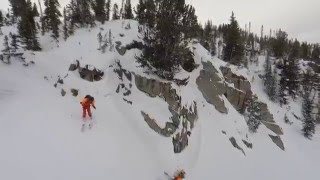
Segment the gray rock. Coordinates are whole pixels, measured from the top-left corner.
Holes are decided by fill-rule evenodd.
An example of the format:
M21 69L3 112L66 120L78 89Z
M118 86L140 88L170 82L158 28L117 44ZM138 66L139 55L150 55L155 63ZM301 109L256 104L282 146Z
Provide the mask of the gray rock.
M242 151L243 154L246 155L244 151L237 143L235 138L233 137L229 138L230 141L233 146L239 150Z
M227 86L227 89L226 96L235 109L239 111L241 113L243 113L246 107L246 101L250 99L252 95L251 86L250 82L244 77L243 76L239 76L233 73L230 68L221 66L220 69L222 72L227 83L234 85L233 86L235 87Z
M115 42L116 44L116 49L118 53L122 56L124 56L127 50L126 47L125 47L120 46L123 44L119 41Z
M200 75L197 79L196 82L198 86L198 88L201 92L206 101L211 104L214 105L217 110L222 113L228 113L228 111L226 107L225 106L223 99L221 98L226 91L226 88L223 82L223 80L219 77L218 72L214 67L211 62L202 62L203 66L203 70L200 71Z
M166 127L162 129L156 122L153 118L152 120L149 115L142 111L141 112L141 113L144 118L144 119L151 129L152 129L157 133L161 135L167 137L171 137L169 136L173 135L176 130L176 127L171 123L166 123Z
M265 121L262 121L262 124L266 125L265 126L276 134L279 135L283 135L283 131L281 127L274 123Z
M249 141L243 140L242 139L243 142L247 147L248 148L252 149L253 148L253 144L248 142Z
M80 77L86 80L91 82L96 81L100 81L102 78L104 74L105 73L101 71L96 68L93 68L92 70L88 68L88 66L83 67L85 68L79 68L79 71Z
M282 140L281 140L280 136L276 136L270 135L269 136L272 140L281 150L285 151L285 148Z
M78 94L79 90L75 89L72 88L71 91L72 95L76 97L78 96Z
M63 89L61 89L61 95L64 96L66 95L66 91Z

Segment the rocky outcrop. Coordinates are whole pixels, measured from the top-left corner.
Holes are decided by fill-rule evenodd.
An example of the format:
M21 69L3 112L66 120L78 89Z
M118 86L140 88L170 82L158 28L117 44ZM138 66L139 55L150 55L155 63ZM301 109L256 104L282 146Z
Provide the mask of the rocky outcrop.
M277 136L269 135L269 136L272 140L280 149L284 151L285 149L283 142L279 136Z
M156 122L156 120L152 119L148 114L142 111L141 113L149 127L159 134L166 137L169 137L174 134L177 128L173 123L168 122L167 121L166 126L165 128L161 128Z
M105 73L92 66L87 65L83 68L79 68L79 73L81 78L91 82L96 81L100 81L102 78L104 74Z
M232 72L230 68L221 66L220 69L223 74L225 81L230 85L226 86L227 89L225 95L227 99L228 99L235 109L239 111L240 112L244 112L246 105L246 101L252 96L251 85L250 83L245 77L237 75Z
M198 117L197 112L197 104L194 102L191 107L185 106L181 104L181 97L177 95L176 89L172 88L171 83L166 83L158 81L154 79L150 79L135 74L135 83L138 89L146 94L151 97L159 97L163 99L168 104L168 108L172 115L168 120L169 120L164 128L162 128L157 125L156 120L152 119L143 111L142 114L149 127L159 134L160 134L166 137L169 137L173 135L172 141L173 145L173 149L175 153L181 153L188 145L188 138L192 133L186 129L193 129L194 124ZM178 129L182 129L179 132Z
M211 104L214 105L217 110L222 113L227 113L228 111L226 107L225 106L223 99L221 98L224 94L226 92L226 88L223 80L218 74L218 72L214 67L211 62L202 62L203 66L203 70L200 71L200 75L197 79L196 82L198 86L198 88L201 92L206 101Z
M263 122L261 123L265 125L265 126L276 134L279 135L283 135L283 131L281 127L279 126L274 122L261 121Z
M100 81L104 75L104 72L90 65L86 65L83 67L80 66L80 63L77 59L76 62L70 65L69 67L69 71L74 71L78 70L79 73L81 78L91 82L96 81Z
M73 89L70 90L73 96L77 97L79 93L79 90L71 88Z

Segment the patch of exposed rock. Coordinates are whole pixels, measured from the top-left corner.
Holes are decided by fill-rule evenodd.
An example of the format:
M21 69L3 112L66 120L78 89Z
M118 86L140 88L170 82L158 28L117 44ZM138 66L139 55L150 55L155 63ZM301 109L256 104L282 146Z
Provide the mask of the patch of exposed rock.
M226 107L222 98L226 91L226 88L223 80L218 74L218 72L212 64L211 62L202 62L203 66L203 70L200 71L200 75L197 79L196 82L198 86L198 88L201 92L203 96L209 104L211 104L215 106L216 110L217 110L222 113L228 113L228 111Z
M285 149L283 142L280 137L281 136L277 136L269 135L269 136L272 140L278 147L284 151Z
M220 69L224 77L226 82L231 85L226 87L227 89L225 95L226 97L229 101L234 107L234 108L240 112L244 112L244 111L246 107L246 101L250 98L252 97L251 85L250 83L245 77L237 75L232 72L230 68L221 66Z
M165 83L154 79L150 79L135 74L135 83L138 89L146 94L151 97L159 97L163 99L168 104L168 108L172 115L166 124L166 127L162 128L157 124L155 120L149 117L146 112L142 112L142 114L149 127L159 134L168 137L173 136L172 140L174 152L177 153L181 153L188 145L188 138L191 134L191 132L187 130L194 128L194 124L198 117L197 112L197 104L194 102L192 106L185 106L181 104L181 97L177 95L176 89L172 88L171 83ZM182 129L179 132L178 129Z
M78 70L79 73L81 78L91 82L96 81L100 81L102 78L104 74L102 71L90 65L86 65L83 67L80 66L80 63L77 59L77 61L69 66L69 71L74 71Z

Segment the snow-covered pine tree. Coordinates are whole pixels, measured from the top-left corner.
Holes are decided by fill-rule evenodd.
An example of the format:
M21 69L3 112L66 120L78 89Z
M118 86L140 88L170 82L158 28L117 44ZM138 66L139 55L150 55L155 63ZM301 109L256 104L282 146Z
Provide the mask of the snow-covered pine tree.
M120 19L119 12L118 4L116 2L113 7L113 11L112 20L116 20Z
M284 57L285 53L285 49L287 48L287 38L288 34L280 29L279 29L276 34L276 38L273 38L271 42L271 47L276 58L280 58Z
M110 21L110 17L111 7L111 0L107 0L106 7L106 21Z
M95 19L103 24L105 23L106 17L106 10L105 8L106 0L95 0L93 7L95 14Z
M45 0L45 4L44 17L43 16L46 25L47 25L48 30L51 30L52 32L51 37L55 39L56 41L59 37L59 26L61 23L60 19L61 15L61 14L58 8L60 7L59 1L57 0Z
M4 38L3 47L5 48L1 51L3 52L3 56L5 57L7 61L4 63L8 63L9 65L11 57L11 53L9 43L9 39L7 35L5 35Z
M311 138L315 132L315 121L312 116L312 101L310 97L310 91L306 91L303 96L302 110L303 120L303 126L302 131L305 137L311 139Z
M67 19L67 15L66 8L64 8L63 11L63 35L64 33L63 37L65 41L66 41L69 36L69 32Z
M259 105L258 98L256 96L252 96L254 97L249 101L249 105L248 105L246 113L247 115L247 124L249 128L250 131L254 133L258 131L257 130L259 126L261 123L261 118Z
M126 0L126 2L124 8L124 19L133 19L134 18L133 15L131 3L131 0Z

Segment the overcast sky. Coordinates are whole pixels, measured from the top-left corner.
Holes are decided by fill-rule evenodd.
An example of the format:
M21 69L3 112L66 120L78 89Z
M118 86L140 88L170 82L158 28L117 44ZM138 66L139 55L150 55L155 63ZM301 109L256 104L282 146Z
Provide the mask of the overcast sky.
M186 2L191 3L196 9L196 13L198 16L203 25L206 20L211 19L215 25L224 23L228 23L231 15L231 12L234 11L236 17L241 27L244 28L247 23L251 22L253 31L260 33L261 24L265 26L265 33L269 33L270 28L272 29L276 29L280 28L288 32L289 36L293 38L297 38L301 41L316 42L320 42L320 0L216 0L186 0ZM8 0L0 0L0 9L7 9L8 5ZM70 0L59 0L62 6L66 5ZM121 0L112 0L112 2L121 2ZM134 5L139 0L132 0Z

